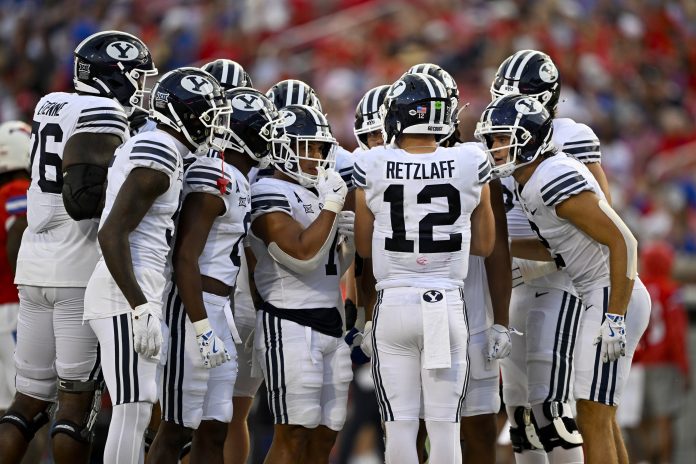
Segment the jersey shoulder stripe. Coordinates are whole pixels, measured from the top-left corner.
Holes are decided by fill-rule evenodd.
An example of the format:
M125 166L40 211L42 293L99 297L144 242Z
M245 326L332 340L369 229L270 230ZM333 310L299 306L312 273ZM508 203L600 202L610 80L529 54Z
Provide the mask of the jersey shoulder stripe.
M177 160L178 158L175 152L169 147L164 144L152 141L144 140L138 140L133 146L131 150L130 159L132 161L152 161L160 164L172 172L176 170Z
M541 189L542 199L545 205L549 206L553 206L561 202L571 196L579 193L590 188L585 178L577 172L569 172L563 174L547 184L546 186Z
M487 160L483 162L478 166L478 177L479 183L484 184L490 182L492 169L491 168L490 162Z
M357 187L366 188L366 174L360 166L356 163L354 166L352 176L352 181Z
M292 208L286 193L278 188L273 179L265 179L252 185L251 190L251 205L252 219L264 214L272 212L283 212L292 215Z

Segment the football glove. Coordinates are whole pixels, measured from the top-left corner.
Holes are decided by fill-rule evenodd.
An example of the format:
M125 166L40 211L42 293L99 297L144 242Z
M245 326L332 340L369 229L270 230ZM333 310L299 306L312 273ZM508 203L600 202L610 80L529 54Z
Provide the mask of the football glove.
M203 361L204 367L209 368L215 368L232 359L231 358L222 340L216 336L211 327L208 318L193 323L196 334L196 338Z
M625 316L611 313L606 313L605 318L599 330L599 332L594 342L594 346L601 343L600 354L603 363L615 361L626 354Z
M345 182L335 170L331 169L324 170L323 168L319 168L318 177L318 181L316 187L320 201L323 205L323 209L332 211L337 214L342 210L347 192L347 187Z
M134 350L144 357L156 359L159 355L160 350L162 343L162 336L160 319L153 314L158 313L155 303L148 302L134 308L131 312Z
M487 330L488 347L487 348L487 357L488 361L492 361L494 359L502 359L506 357L510 354L512 346L510 334L509 330L505 327L499 324L495 324Z
M352 244L354 240L354 229L355 213L351 211L341 211L338 215L338 233L343 236Z

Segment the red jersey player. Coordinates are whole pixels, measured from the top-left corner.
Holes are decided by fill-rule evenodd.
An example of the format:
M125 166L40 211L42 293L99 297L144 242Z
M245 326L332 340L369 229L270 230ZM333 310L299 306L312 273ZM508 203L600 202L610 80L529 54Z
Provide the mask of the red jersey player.
M22 235L26 226L26 193L29 186L29 151L31 128L25 123L18 121L9 121L0 125L0 411L7 409L14 396L14 388L15 372L13 355L14 351L14 337L16 332L18 308L18 291L13 282L17 255Z

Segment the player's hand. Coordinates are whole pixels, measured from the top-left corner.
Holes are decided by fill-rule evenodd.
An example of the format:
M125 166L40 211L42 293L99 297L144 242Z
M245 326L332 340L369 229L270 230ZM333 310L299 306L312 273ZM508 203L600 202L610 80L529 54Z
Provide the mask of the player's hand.
M512 346L510 334L509 330L505 327L499 324L495 324L487 330L488 347L487 352L487 357L488 361L492 361L494 359L502 359L506 357L510 354Z
M611 362L616 360L625 355L626 340L625 329L625 317L619 314L605 313L605 319L600 328L597 336L593 345L601 344L600 355L602 362Z
M211 327L208 318L193 323L196 334L196 338L205 368L215 368L232 359L231 358L222 340L216 336Z
M316 186L320 202L323 204L323 209L327 209L337 214L342 210L347 192L347 187L345 182L337 172L331 168L326 170L319 168L318 177L318 182Z
M354 229L355 213L351 211L341 211L338 215L338 233L343 236L352 244L354 240Z
M162 334L161 330L160 319L154 315L158 312L154 303L149 302L138 306L131 311L134 350L138 353L148 358L156 358L159 354L162 343Z
M366 321L365 324L364 329L362 333L363 337L359 347L367 358L372 358L373 354L372 333L372 321Z

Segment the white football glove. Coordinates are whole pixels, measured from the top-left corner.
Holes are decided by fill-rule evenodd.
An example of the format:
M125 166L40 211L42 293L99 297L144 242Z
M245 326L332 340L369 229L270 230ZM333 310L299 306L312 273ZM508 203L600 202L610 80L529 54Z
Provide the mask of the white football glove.
M335 170L330 168L326 170L320 167L318 170L318 182L316 186L320 202L323 204L323 209L327 209L338 214L343 208L347 191L347 187L345 182Z
M138 306L131 311L133 338L135 351L143 356L156 359L159 355L162 342L161 322L159 318L153 314L159 313L157 306L153 303L149 302Z
M615 361L626 354L625 316L611 313L606 313L605 318L599 330L599 332L594 342L594 346L601 343L600 354L603 363Z
M232 359L231 358L223 342L213 331L207 318L193 323L196 334L196 338L205 368L215 368Z
M367 321L362 332L363 338L360 344L360 348L367 357L372 358L373 356L372 333L372 321Z
M510 354L512 346L510 334L509 330L505 327L499 324L495 324L487 330L488 347L487 352L487 357L488 361L495 359L502 359L506 357Z
M354 240L354 229L355 213L351 211L341 211L338 215L338 233L344 236L351 244Z

